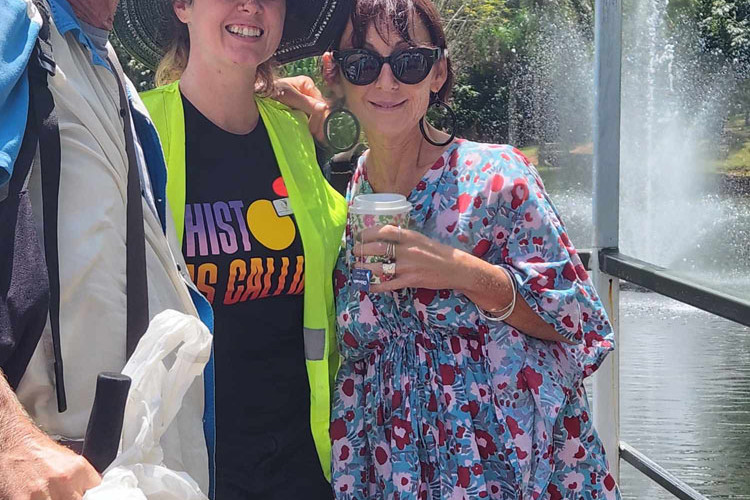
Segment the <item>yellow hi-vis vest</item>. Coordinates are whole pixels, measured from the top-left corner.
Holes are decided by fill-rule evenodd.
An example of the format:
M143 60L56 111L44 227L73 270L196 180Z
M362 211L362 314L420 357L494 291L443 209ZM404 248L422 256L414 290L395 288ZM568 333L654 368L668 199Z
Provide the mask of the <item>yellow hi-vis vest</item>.
M306 364L310 387L310 409L311 431L325 476L330 481L331 446L329 435L330 408L333 383L339 364L334 325L335 316L332 277L346 221L346 201L325 180L317 163L314 145L304 114L293 111L272 99L255 97L260 115L267 129L299 230L305 257L305 279L303 323ZM184 114L178 81L145 93L141 96L158 131L164 151L168 172L167 195L180 243L184 236L185 185L185 137Z

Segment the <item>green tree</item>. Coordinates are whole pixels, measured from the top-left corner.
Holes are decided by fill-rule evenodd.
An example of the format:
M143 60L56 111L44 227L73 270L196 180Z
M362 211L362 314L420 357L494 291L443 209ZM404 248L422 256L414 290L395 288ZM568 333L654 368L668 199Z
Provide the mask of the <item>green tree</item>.
M719 54L732 64L739 79L735 100L736 105L743 111L746 126L750 124L750 2L746 0L700 0L697 9L698 22L707 51Z

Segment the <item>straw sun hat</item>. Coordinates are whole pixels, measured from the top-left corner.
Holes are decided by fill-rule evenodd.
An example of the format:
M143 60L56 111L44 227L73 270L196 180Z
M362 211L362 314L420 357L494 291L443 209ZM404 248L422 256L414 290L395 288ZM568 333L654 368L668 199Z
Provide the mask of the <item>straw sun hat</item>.
M345 26L351 6L351 0L287 0L287 11L282 40L275 56L280 64L320 54L325 51ZM171 0L121 0L115 16L114 29L121 43L131 55L151 69L155 69L165 52L169 34L169 10L173 8Z

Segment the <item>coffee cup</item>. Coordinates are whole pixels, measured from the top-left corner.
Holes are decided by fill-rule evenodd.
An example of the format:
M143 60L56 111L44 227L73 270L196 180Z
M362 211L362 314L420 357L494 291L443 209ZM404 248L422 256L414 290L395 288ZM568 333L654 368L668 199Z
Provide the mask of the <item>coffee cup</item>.
M413 205L402 194L388 193L377 193L375 194L360 194L355 197L349 211L349 222L354 243L362 244L362 231L369 228L390 225L397 226L404 229L408 227L410 213ZM380 255L372 255L366 256L354 255L354 263L374 264L378 263L387 265L396 263L392 256ZM366 289L365 284L376 284L381 282L381 278L370 272L353 272L362 270L353 270L352 276L355 283ZM383 274L382 281L392 280L393 274Z

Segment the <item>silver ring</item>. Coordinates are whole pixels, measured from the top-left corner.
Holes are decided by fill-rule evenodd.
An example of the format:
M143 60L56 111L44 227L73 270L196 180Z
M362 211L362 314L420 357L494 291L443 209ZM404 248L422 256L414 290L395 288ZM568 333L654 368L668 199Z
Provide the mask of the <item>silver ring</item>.
M394 242L390 241L387 244L386 249L385 256L387 260L394 260L396 256L395 253L395 246Z
M396 272L396 264L397 263L394 262L390 263L385 263L381 266L383 267L383 272L384 276L392 277L395 276Z

